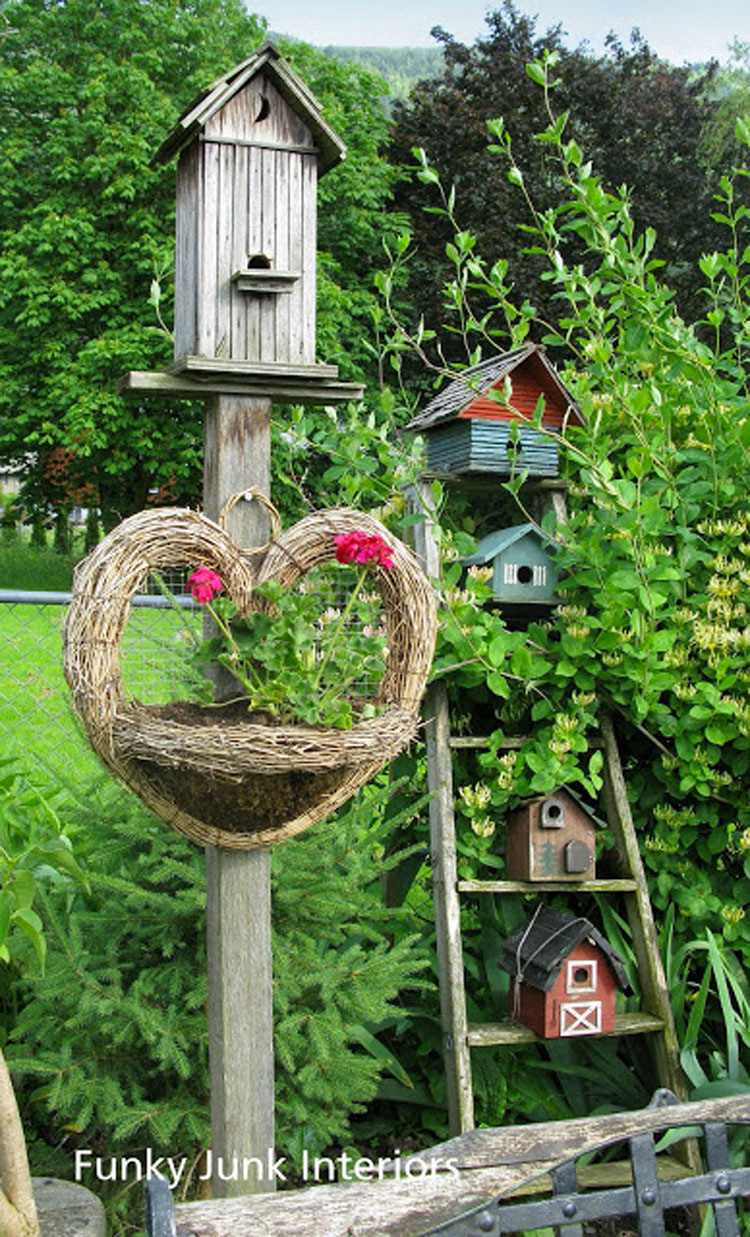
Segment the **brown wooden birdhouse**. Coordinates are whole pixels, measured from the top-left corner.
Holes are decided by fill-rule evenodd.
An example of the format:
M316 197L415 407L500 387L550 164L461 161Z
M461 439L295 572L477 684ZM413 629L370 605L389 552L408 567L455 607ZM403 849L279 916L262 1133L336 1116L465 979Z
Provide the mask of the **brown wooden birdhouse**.
M492 474L502 477L525 472L532 477L556 477L559 471L557 436L565 423L583 424L583 417L580 409L540 347L531 342L465 370L442 390L406 427L425 436L427 470L442 474L464 477ZM537 405L543 408L539 427L532 423Z
M499 965L511 974L510 1010L511 1018L547 1039L605 1034L615 1031L615 990L631 991L622 958L588 920L574 917L558 910L543 908L505 942Z
M569 791L561 789L548 796L527 803L512 814L507 821L506 872L510 879L529 881L586 881L595 878L595 823L593 818Z
M321 105L270 42L221 78L184 114L156 156L166 161L178 152L175 295L175 374L229 380L275 371L290 377L335 377L336 369L316 364L316 230L318 178L343 159L344 145L322 117Z

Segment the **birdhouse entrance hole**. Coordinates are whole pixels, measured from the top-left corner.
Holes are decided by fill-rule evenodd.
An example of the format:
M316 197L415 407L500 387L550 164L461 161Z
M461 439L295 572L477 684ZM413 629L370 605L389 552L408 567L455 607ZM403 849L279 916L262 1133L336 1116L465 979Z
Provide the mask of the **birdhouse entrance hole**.
M560 802L556 800L549 800L542 805L541 814L541 828L555 829L562 828L565 823L565 814L564 805Z
M248 255L248 269L259 270L259 269L268 270L272 268L271 260L265 254L259 253Z
M568 963L567 992L595 992L597 985L597 965L596 960L584 962L577 961Z
M533 580L533 569L527 565L519 565L517 573L517 582L520 584L530 584Z

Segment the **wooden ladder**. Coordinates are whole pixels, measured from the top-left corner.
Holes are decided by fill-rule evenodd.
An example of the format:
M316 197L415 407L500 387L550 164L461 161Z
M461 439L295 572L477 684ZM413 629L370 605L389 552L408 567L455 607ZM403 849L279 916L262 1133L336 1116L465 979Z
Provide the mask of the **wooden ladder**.
M614 1035L648 1034L652 1037L659 1083L685 1099L684 1082L679 1062L679 1051L648 891L612 723L606 715L601 722L603 753L603 798L606 815L625 869L621 878L572 881L459 880L457 870L452 755L455 748L488 746L486 739L452 739L445 686L436 683L430 690L426 711L426 733L432 867L443 1041L450 1128L455 1135L475 1128L471 1059L471 1048L539 1042L539 1037L532 1031L508 1020L478 1025L469 1024L467 1017L461 926L461 895L511 894L586 893L620 894L624 898L641 983L643 1010L617 1015Z
M488 746L488 739L452 737L447 692L444 685L436 682L428 691L425 714L432 867L443 1046L450 1131L456 1135L475 1128L471 1048L540 1042L534 1032L509 1020L481 1025L469 1025L467 1014L461 926L461 897L465 894L544 894L557 892L618 894L623 896L640 978L643 1006L642 1011L617 1016L614 1035L648 1034L652 1038L658 1081L681 1099L686 1098L677 1038L659 948L650 899L612 722L608 716L602 717L600 738L603 750L603 800L608 824L614 835L623 866L622 878L576 882L531 882L515 880L459 881L457 867L452 753L457 748ZM415 526L415 552L430 579L440 579L439 553L433 532L426 484L409 488L406 499L413 512L424 517ZM545 499L560 521L565 519L564 495L551 484ZM521 746L522 738L508 740L507 747ZM697 1164L693 1146L689 1154L694 1168Z

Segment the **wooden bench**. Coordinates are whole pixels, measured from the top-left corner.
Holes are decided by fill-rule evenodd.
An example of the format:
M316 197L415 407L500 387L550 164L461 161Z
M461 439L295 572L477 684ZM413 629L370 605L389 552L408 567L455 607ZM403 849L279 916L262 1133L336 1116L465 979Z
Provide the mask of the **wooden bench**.
M695 1103L678 1103L669 1092L659 1091L648 1109L574 1121L472 1131L391 1166L394 1174L381 1180L314 1186L287 1192L182 1204L174 1207L167 1183L156 1178L147 1184L147 1237L383 1237L486 1237L553 1226L568 1237L581 1237L583 1222L626 1214L636 1216L639 1233L652 1237L665 1233L664 1212L667 1208L712 1204L718 1237L738 1235L737 1201L750 1193L750 1166L731 1166L727 1147L733 1125L750 1124L750 1095ZM682 1138L704 1139L704 1168L695 1172L671 1158L656 1163L654 1136L678 1130ZM630 1164L614 1169L623 1184L612 1185L613 1167L604 1168L607 1188L599 1186L603 1171L593 1166L578 1174L575 1163L580 1156L610 1151L623 1142L629 1144ZM551 1200L517 1198L539 1190L540 1178L547 1178L556 1194Z

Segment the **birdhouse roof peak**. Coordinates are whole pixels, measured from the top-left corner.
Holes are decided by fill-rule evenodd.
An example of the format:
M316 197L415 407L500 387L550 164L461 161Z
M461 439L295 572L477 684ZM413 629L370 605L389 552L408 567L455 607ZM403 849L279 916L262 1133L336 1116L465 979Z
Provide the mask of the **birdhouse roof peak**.
M471 555L462 560L465 565L483 565L489 562L499 554L527 536L531 535L544 545L554 546L555 542L536 525L530 522L520 525L498 530L489 534L478 543L476 551Z
M273 43L267 40L251 56L240 62L218 79L186 109L155 155L154 162L166 162L194 140L216 114L255 77L262 72L267 73L287 104L308 127L312 133L319 151L319 175L324 174L345 157L345 144L323 118L322 105L307 85L295 72Z
M576 424L583 424L583 415L577 403L547 358L544 347L530 341L503 354L492 357L462 371L440 391L438 395L405 427L413 431L421 431L459 416L479 398L497 386L520 366L530 361L534 364L542 382L555 394Z
M546 992L550 991L565 960L575 948L587 940L601 950L611 967L618 985L627 993L630 987L622 958L596 928L586 918L578 918L553 908L541 907L525 925L521 925L506 941L502 949L499 965L504 969L535 988Z

